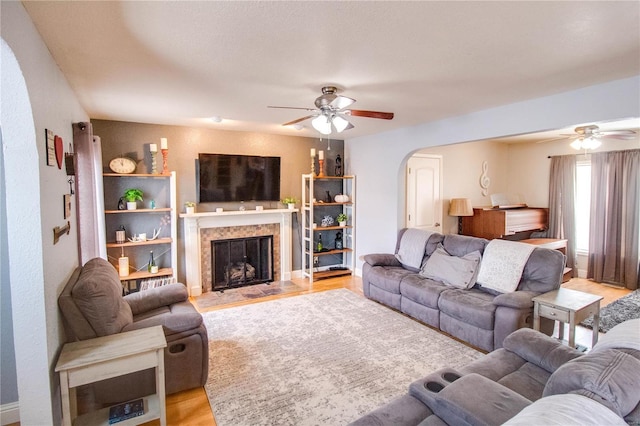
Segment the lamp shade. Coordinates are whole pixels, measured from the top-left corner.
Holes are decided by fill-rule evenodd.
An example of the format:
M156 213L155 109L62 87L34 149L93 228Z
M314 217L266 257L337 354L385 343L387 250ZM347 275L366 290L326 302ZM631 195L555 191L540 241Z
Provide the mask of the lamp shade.
M337 115L333 115L332 122L336 129L339 133L345 130L349 124L349 121L348 121L339 115L335 114Z
M466 198L455 198L450 200L450 206L448 214L451 216L473 216L473 210L472 205L470 200Z
M318 131L323 134L327 135L331 133L331 123L326 115L322 114L312 120L312 126Z

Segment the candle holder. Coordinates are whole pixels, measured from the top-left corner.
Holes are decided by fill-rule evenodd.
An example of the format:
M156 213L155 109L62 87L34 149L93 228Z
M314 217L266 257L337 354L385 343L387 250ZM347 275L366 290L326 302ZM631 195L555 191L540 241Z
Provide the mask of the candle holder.
M157 152L155 151L151 151L151 174L157 174Z
M317 176L318 177L324 177L324 161L323 159L319 159L318 161L319 165L319 170Z
M162 152L163 160L163 167L162 174L167 175L165 174L169 174L168 163L168 149L162 149L161 152Z
M315 173L315 157L311 157L311 174L314 175Z

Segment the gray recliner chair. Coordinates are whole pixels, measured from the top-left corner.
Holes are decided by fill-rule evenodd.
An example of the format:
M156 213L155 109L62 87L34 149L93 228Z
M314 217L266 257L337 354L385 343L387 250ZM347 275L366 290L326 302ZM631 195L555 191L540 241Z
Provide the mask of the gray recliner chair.
M69 341L84 340L159 325L163 327L167 345L164 351L165 381L167 394L204 386L208 373L208 338L202 317L188 300L188 294L184 285L179 283L122 296L122 286L114 266L102 258L95 258L75 270L58 299L59 308L63 316ZM153 369L140 372L102 381L93 385L96 401L103 403L121 402L156 392Z

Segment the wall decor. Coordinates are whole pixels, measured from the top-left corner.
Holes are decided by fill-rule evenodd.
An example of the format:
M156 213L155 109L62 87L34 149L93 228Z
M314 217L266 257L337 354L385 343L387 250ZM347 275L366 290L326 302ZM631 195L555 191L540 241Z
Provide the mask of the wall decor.
M64 217L62 218L66 219L70 218L71 214L71 195L69 194L64 194L63 197L63 201Z
M63 141L61 137L55 134L54 139L55 155L58 168L61 169L62 167L63 156L64 154Z
M55 166L55 148L54 135L53 131L49 130L50 129L45 129L46 153L46 164L49 166Z
M54 246L58 242L60 237L64 235L68 235L70 231L70 223L71 222L67 221L66 225L62 227L57 226L53 228L53 242Z
M484 197L488 195L488 189L490 185L490 179L487 174L488 170L488 163L485 159L482 164L482 173L480 177L480 187L482 188L481 193Z

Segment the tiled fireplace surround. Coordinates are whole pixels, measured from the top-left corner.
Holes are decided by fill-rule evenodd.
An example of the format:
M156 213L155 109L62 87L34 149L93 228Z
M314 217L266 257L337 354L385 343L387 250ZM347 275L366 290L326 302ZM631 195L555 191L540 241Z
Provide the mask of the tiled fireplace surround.
M274 277L275 281L291 279L292 238L291 227L291 214L298 211L287 209L271 209L260 211L232 211L217 213L213 212L189 214L181 214L184 223L185 239L185 257L187 286L191 296L196 296L211 290L211 241L225 239L273 235L274 241Z
M201 272L202 292L212 291L212 258L211 241L264 236L273 235L273 263L274 281L280 281L280 249L279 244L280 240L279 229L279 224L266 224L262 225L233 226L217 228L205 228L200 230L201 248Z

